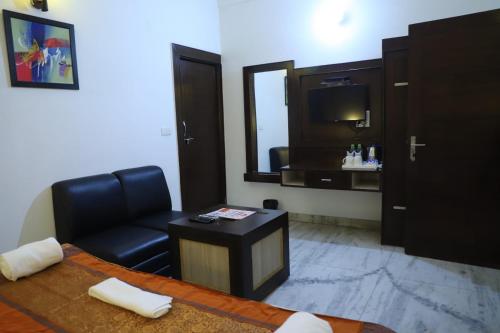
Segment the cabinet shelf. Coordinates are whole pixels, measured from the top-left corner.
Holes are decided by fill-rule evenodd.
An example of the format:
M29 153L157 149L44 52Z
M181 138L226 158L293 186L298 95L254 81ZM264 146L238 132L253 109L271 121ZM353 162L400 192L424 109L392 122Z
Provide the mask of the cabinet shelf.
M303 170L288 170L284 171L284 169L281 174L281 182L282 186L304 187L305 187L305 171Z
M366 172L352 172L352 179L351 188L357 190L366 190L379 191L381 186L380 174L372 171Z

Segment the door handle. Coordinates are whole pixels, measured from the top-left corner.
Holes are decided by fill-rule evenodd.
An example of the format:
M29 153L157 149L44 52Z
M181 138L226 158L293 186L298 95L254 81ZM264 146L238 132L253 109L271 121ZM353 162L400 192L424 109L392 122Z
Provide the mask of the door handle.
M184 129L184 140L186 144L190 144L192 142L196 140L192 137L188 137L188 133L186 121L182 121L182 122Z
M323 178L319 180L321 180L321 182L331 182L334 180L330 178Z
M426 144L420 143L416 143L416 136L411 136L410 139L410 160L413 162L417 161L416 160L416 147L426 147Z

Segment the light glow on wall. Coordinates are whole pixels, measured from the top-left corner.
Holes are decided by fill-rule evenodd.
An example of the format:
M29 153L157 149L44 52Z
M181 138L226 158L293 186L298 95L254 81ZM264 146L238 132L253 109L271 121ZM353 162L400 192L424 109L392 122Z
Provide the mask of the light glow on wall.
M351 0L320 0L313 12L311 23L312 33L317 40L323 44L331 46L337 45L350 38L353 32L353 28L351 22L351 15L350 11L351 5Z

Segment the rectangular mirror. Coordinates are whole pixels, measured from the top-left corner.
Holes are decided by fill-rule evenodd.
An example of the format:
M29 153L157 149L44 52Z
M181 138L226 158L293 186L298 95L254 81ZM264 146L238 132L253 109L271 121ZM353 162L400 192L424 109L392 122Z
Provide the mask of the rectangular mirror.
M287 88L287 73L286 69L256 73L254 75L255 106L257 134L258 172L264 173L275 172L279 172L282 165L278 163L284 159L288 148L288 111L287 94L285 91Z
M245 181L270 182L278 183L280 179L279 174L281 167L288 165L289 150L288 115L288 80L292 74L294 64L292 60L283 62L243 67L245 96L245 111L246 133L247 172L245 176Z

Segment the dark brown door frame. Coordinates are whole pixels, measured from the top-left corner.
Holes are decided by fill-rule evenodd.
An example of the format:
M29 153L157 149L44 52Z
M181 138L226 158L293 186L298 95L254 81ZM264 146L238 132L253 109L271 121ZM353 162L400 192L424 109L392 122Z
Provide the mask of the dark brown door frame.
M181 112L183 107L182 104L182 95L181 91L182 87L181 81L180 64L181 60L188 60L204 64L213 65L216 69L216 76L218 96L217 95L218 107L219 130L220 166L221 164L220 177L220 184L223 189L223 198L220 198L222 203L227 203L226 173L225 162L224 120L223 109L222 76L221 55L172 43L172 50L174 78L175 97L177 132L178 146L179 164L181 163L186 153L186 145L183 144L183 129ZM187 195L182 190L185 177L183 169L180 164L180 173L181 195L182 202L184 203Z

